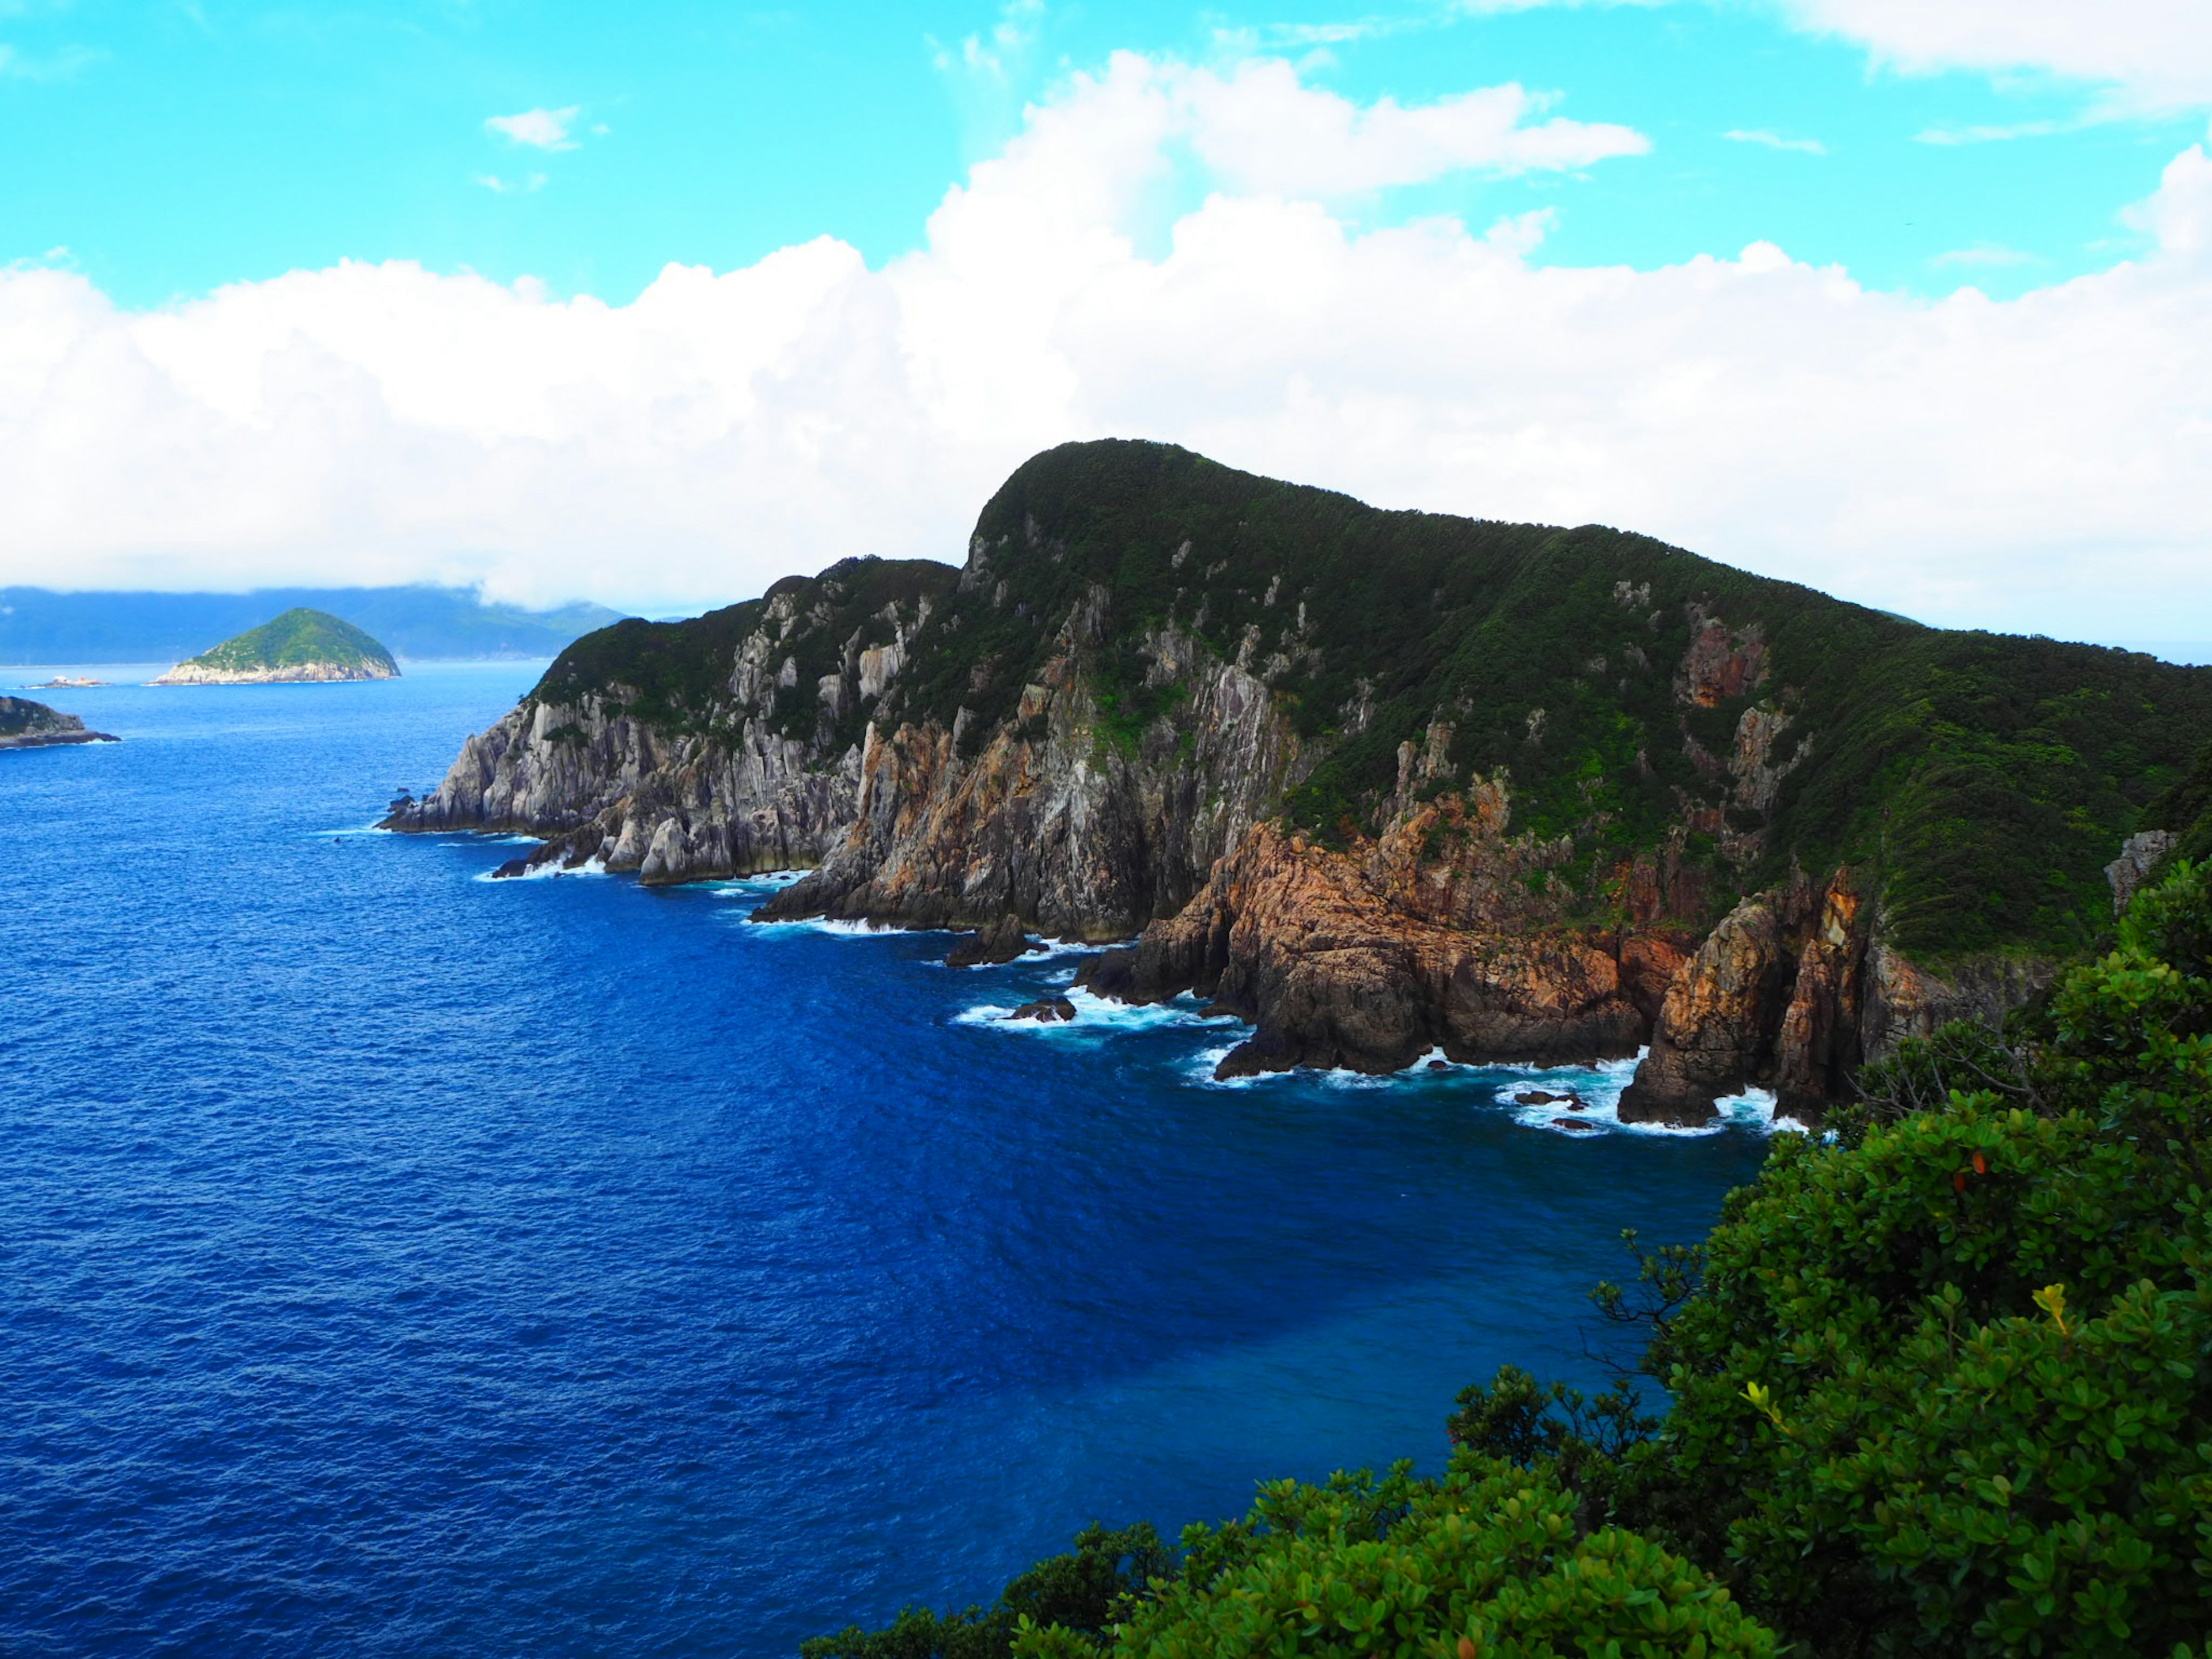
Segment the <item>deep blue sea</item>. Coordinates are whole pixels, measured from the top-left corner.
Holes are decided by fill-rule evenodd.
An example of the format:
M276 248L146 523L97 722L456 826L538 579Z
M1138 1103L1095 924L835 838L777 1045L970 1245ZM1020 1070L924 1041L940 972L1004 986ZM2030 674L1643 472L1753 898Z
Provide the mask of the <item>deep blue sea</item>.
M1586 1287L1619 1268L1618 1231L1694 1237L1765 1152L1755 1106L1704 1137L1626 1133L1605 1112L1620 1078L1577 1073L1598 1127L1575 1136L1501 1097L1529 1075L1454 1069L1382 1082L1306 1076L1215 1086L1210 1063L1238 1033L1182 1009L1085 1015L1048 1033L991 1018L1073 973L1072 954L994 970L945 969L945 938L748 924L764 884L647 891L624 877L484 880L513 846L365 833L397 785L423 787L535 678L534 665L416 666L387 684L45 693L124 743L0 757L0 1651L10 1656L768 1656L848 1621L979 1599L1093 1519L1180 1523L1240 1511L1258 1479L1414 1458L1437 1466L1454 1393L1505 1360L1592 1382Z

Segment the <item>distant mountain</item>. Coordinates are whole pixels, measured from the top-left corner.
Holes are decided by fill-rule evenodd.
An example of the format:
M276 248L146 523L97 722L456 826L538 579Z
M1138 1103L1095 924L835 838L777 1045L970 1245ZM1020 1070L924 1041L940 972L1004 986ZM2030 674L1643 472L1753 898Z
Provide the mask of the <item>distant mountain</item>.
M329 613L377 637L401 659L419 660L550 658L584 635L620 619L622 613L582 602L542 611L483 602L475 590L414 586L376 588L267 589L242 593L66 592L27 586L0 587L0 663L15 665L109 662L178 662L288 610L303 607Z
M399 671L390 652L370 635L335 616L308 607L297 607L177 665L152 684L245 684L368 680L397 678Z

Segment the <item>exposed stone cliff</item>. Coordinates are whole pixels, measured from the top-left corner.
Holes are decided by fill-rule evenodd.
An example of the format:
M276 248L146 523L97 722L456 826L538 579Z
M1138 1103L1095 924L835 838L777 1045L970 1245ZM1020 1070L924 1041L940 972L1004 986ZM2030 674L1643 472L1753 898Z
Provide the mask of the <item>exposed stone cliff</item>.
M1838 1097L1861 1061L1954 1012L2001 1013L2109 909L2101 869L2158 786L2212 730L2212 678L2112 651L1929 630L1627 536L1375 513L1342 497L1251 478L1161 446L1098 444L1056 450L1023 468L984 511L963 568L854 560L687 624L622 623L578 642L508 718L470 741L433 795L394 803L392 828L523 831L546 838L525 863L593 861L658 883L805 867L764 911L987 930L979 958L1019 949L1023 931L1137 943L1095 963L1095 989L1142 1000L1197 990L1256 1027L1224 1071L1320 1065L1396 1069L1434 1047L1461 1060L1584 1060L1650 1049L1623 1113L1698 1121L1719 1096L1760 1084L1802 1114Z

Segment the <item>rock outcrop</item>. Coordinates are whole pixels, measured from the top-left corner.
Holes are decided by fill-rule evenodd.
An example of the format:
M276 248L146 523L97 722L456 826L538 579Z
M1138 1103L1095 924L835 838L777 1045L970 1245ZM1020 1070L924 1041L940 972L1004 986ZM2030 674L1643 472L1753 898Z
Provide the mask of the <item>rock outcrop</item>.
M88 729L81 716L63 713L33 700L0 696L0 750L115 742L119 740L111 735Z
M2090 937L2102 864L2212 726L2212 677L2094 647L1942 634L1621 534L1378 514L1342 497L1251 478L1159 445L1069 445L1024 465L983 511L963 567L854 559L688 623L622 623L577 642L510 716L469 740L434 793L393 803L391 829L528 832L544 843L513 869L594 865L658 884L803 869L761 912L974 931L958 960L1006 961L1042 935L1132 944L1096 958L1084 977L1097 994L1146 1001L1195 991L1255 1028L1221 1066L1228 1074L1310 1065L1393 1071L1435 1049L1458 1061L1592 1062L1648 1048L1622 1115L1698 1122L1723 1095L1760 1085L1802 1116L1842 1096L1856 1066L1948 1016L1995 1017L2031 993L2060 945ZM2033 767L1983 762L2019 740Z

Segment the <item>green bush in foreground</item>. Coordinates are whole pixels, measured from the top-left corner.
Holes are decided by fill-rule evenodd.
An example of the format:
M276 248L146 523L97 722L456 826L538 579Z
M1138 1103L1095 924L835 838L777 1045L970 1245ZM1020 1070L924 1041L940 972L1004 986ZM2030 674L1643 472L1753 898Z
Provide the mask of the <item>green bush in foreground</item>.
M2136 898L2111 953L2074 969L2008 1036L1950 1027L1869 1072L1866 1105L1826 1144L1781 1136L1757 1182L1732 1194L1707 1242L1646 1254L1636 1291L1599 1286L1601 1306L1650 1328L1640 1369L1664 1382L1673 1403L1663 1421L1644 1417L1626 1389L1590 1401L1511 1368L1462 1395L1448 1473L1271 1485L1243 1522L1186 1531L1179 1568L1116 1556L1113 1593L1065 1620L1041 1602L944 1621L915 1609L890 1632L809 1650L814 1659L1096 1659L1256 1656L1898 1655L2212 1659L2212 873L2184 862Z

